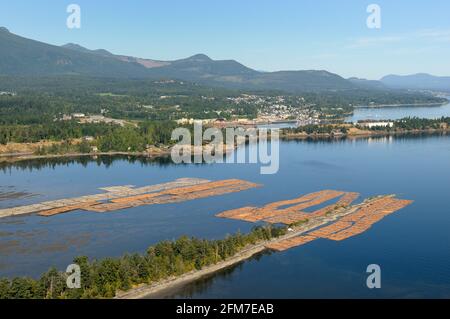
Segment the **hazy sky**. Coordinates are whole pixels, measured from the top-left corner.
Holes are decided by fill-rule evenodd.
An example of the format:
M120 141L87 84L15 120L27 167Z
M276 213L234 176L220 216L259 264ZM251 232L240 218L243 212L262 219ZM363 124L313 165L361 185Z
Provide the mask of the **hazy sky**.
M347 77L354 76L376 79L389 73L404 74L424 72L440 75L450 75L450 0L415 1L411 0L231 0L127 0L38 0L0 0L0 24L9 28L11 32L30 38L57 45L74 42L92 49L103 48L115 53L148 58L167 60L182 58L203 52L214 59L234 59L254 69L272 71L276 70L325 69ZM66 25L66 8L71 2L81 6L81 29L68 29ZM381 8L381 29L369 29L365 23L369 15L366 11L367 5L377 3Z

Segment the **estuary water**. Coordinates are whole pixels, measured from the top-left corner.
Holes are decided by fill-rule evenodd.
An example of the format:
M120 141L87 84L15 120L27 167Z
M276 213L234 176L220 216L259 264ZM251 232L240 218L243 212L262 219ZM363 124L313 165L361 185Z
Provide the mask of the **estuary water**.
M226 210L247 206L261 206L271 202L294 198L306 193L329 189L360 192L363 198L376 195L396 193L401 198L414 200L413 204L389 216L361 235L339 242L323 239L280 253L265 253L243 263L197 282L168 293L163 297L200 298L368 298L450 297L450 211L449 207L450 159L450 137L446 135L430 136L411 136L349 140L299 141L282 142L280 146L280 171L274 175L260 175L260 166L253 164L199 164L175 165L167 160L154 161L124 157L88 159L39 160L0 166L0 193L12 192L28 196L1 197L0 208L9 207L55 199L98 193L100 187L127 185L141 186L166 182L183 177L194 177L214 180L236 178L263 184L263 187L226 195L173 204L146 206L104 214L99 214L80 211L47 218L34 215L0 219L0 277L27 276L36 277L53 265L63 271L75 256L85 255L93 259L146 251L147 247L161 240L173 239L185 235L207 238L222 238L229 233L249 231L255 224L217 218L216 214ZM371 264L379 264L382 272L382 289L369 290L366 285L366 267Z
M353 123L362 120L396 120L408 117L415 117L433 119L437 119L443 117L450 117L450 103L442 105L428 106L417 106L411 105L388 107L361 107L355 108L353 115L345 119L347 123L348 121ZM450 100L450 96L446 98Z

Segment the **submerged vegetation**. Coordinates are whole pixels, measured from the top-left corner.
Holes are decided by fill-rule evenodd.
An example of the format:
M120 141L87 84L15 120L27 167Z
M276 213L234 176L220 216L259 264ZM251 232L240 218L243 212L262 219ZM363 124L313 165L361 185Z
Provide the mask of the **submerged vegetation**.
M66 283L68 275L53 268L37 279L28 278L0 279L0 299L67 299L90 298L113 298L118 291L126 291L140 284L152 284L171 277L202 269L208 266L216 264L234 256L250 245L285 235L287 231L286 227L277 227L269 225L254 227L248 234L237 233L220 240L211 240L191 238L185 236L173 241L163 241L149 248L145 254L136 254L128 255L118 258L108 258L91 261L86 257L76 257L73 262L81 268L81 289L69 289Z

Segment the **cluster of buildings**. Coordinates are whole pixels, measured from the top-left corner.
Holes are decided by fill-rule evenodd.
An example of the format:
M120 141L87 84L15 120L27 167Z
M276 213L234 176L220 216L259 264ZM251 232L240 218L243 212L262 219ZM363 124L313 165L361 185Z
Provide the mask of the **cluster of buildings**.
M226 127L247 126L255 126L260 123L256 120L251 120L242 118L238 118L230 120L227 120L223 118L207 119L203 119L183 118L176 121L177 124L182 125L186 125L201 124L202 126L206 126L222 128Z
M298 125L320 124L323 116L320 111L314 108L315 105L306 103L304 97L294 96L267 96L243 94L236 97L227 97L228 101L236 105L236 108L244 108L248 105L256 105L258 110L258 114L256 118L252 119L240 118L232 114L235 109L228 109L221 112L229 114L232 119L228 121L223 118L197 120L193 118L182 118L176 121L179 125L192 125L195 121L205 126L214 126L218 127L233 126L254 126L262 124L267 124L285 122L292 122Z
M390 128L394 126L394 122L390 121L375 121L368 120L364 121L359 121L356 123L354 123L354 124L363 128L367 128L371 129L376 128L386 128L390 127Z
M257 122L269 122L292 121L296 121L300 125L315 124L319 124L320 122L321 113L316 110L306 107L295 107L283 105L272 105L260 110L258 115Z
M322 115L320 111L314 109L315 104L309 104L305 103L305 99L302 97L289 97L289 99L279 96L268 100L260 106L257 121L260 122L267 122L269 123L287 121L296 121L298 125L318 124L322 123L320 119Z
M282 105L287 102L286 101L286 97L284 96L269 96L257 95L243 94L237 97L228 97L227 100L235 104L241 104L243 103L256 105L260 106L277 105ZM297 98L301 101L304 102L304 100L301 96Z
M106 117L103 115L87 115L83 113L74 113L70 115L63 115L62 118L63 121L77 120L78 122L83 124L86 123L105 123L118 125L123 126L125 126L126 122L125 120L115 119Z
M210 125L215 123L216 119L203 119L203 120L191 118L182 118L177 120L176 119L176 123L180 125L192 125L195 123L200 123L203 125Z
M14 92L4 91L0 91L0 96L15 96L18 95Z
M167 80L162 80L153 82L156 84L173 84L178 83L182 85L185 83L183 82L178 82L174 80L169 79Z

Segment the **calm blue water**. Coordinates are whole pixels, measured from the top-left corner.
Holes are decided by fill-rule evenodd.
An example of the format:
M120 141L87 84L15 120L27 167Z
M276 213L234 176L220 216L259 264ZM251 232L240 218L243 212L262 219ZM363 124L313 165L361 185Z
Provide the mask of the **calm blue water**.
M0 219L0 276L30 275L35 277L53 265L63 270L77 254L92 257L118 256L128 252L144 252L148 246L162 239L172 239L184 234L209 238L221 238L227 233L250 230L253 224L216 218L214 215L224 210L250 205L260 206L270 202L293 198L305 193L326 189L335 189L361 192L364 197L395 192L402 198L415 200L414 204L386 218L364 234L341 242L321 240L281 253L265 254L207 279L171 293L167 297L261 298L368 297L406 298L411 297L450 297L450 211L449 207L450 157L450 136L430 136L425 137L368 139L355 141L313 142L282 142L280 170L276 175L260 175L258 165L174 165L134 162L123 159L105 163L92 162L43 165L39 168L27 167L9 167L0 172L0 187L13 186L15 191L24 191L40 195L24 200L0 201L0 208L44 200L94 193L98 187L131 184L139 186L164 182L183 177L196 177L212 179L239 178L264 184L263 188L183 203L142 207L108 214L80 212L47 218L35 216ZM366 288L366 266L374 263L380 265L382 270L382 289L373 291Z
M443 117L450 117L450 103L444 105L438 106L412 106L390 107L384 107L380 108L374 107L365 107L355 108L353 116L346 118L346 122L356 122L360 120L389 120L387 119L394 120L404 118L409 116L412 117L435 119Z

